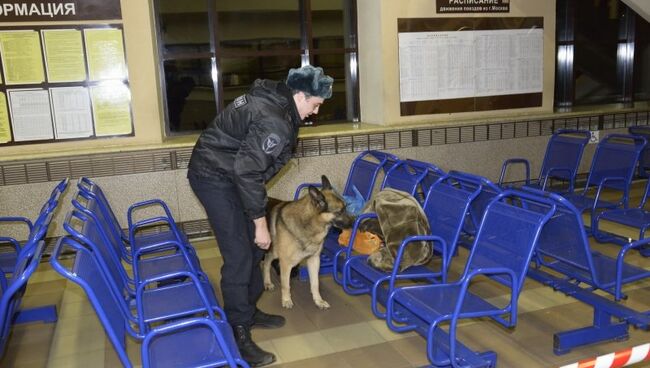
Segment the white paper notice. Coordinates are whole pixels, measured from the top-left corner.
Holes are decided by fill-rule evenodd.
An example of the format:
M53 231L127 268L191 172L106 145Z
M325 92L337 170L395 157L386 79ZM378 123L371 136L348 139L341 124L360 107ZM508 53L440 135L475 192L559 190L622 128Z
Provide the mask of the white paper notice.
M28 90L8 90L10 111L12 119L12 125L15 141L23 141L53 139L53 124L51 115L49 95L47 90L37 89L30 89Z
M531 93L543 92L543 28L528 29L442 32L404 32L399 34L400 102L406 102Z
M56 139L63 139L83 137L88 137L93 135L93 130L92 115L88 90L83 87L67 87L63 88L51 88L50 92L54 116Z

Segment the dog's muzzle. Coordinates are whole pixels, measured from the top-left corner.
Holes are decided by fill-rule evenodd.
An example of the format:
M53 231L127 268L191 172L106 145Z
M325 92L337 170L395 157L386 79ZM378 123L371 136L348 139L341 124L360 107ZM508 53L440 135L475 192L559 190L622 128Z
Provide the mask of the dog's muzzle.
M354 223L355 218L347 213L340 216L337 216L332 222L332 226L333 226L340 229L347 229L351 228Z

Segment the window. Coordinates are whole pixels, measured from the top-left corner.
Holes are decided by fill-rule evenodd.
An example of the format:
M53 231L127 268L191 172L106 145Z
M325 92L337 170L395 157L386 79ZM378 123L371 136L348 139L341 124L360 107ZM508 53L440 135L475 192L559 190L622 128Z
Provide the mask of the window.
M635 31L634 66L634 99L637 101L646 101L650 100L650 23L640 16L636 15Z
M616 1L575 1L575 15L589 14L591 16L575 16L575 38L574 71L575 89L574 104L579 105L585 105L609 103L615 103L621 97L617 87L617 59L618 29L621 9Z
M557 0L557 32L555 106L560 109L588 105L618 103L628 107L633 105L634 101L647 100L649 88L647 80L648 71L648 22L637 15L620 0L585 1L579 0Z
M246 92L256 78L284 80L289 69L308 64L322 66L327 74L335 78L332 97L308 125L359 120L356 30L356 0L285 0L263 1L229 0L156 0L154 8L164 91L165 120L168 134L201 131L217 113L238 96Z

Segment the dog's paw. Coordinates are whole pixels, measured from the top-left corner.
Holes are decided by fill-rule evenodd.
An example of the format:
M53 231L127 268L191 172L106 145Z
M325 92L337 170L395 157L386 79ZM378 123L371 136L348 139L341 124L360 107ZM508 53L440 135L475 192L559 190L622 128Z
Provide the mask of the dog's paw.
M265 290L269 291L273 291L275 289L275 285L272 283L265 283L264 286Z
M291 299L286 299L288 300L282 300L282 305L284 308L291 309L293 306L294 305Z
M314 300L315 303L318 308L324 310L330 308L330 307L329 303L324 300L320 299L321 300Z

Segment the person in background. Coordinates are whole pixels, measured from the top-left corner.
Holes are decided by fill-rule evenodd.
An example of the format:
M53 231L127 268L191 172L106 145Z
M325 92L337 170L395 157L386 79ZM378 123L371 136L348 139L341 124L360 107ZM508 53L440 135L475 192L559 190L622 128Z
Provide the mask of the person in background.
M167 96L168 113L171 131L181 131L181 116L186 103L187 98L195 86L195 83L193 79L189 77L182 77L179 82L168 83Z
M188 169L188 177L191 188L206 211L211 226L214 232L223 261L221 272L221 290L226 315L233 328L234 335L243 358L255 368L275 362L275 355L261 349L251 338L250 329L255 327L276 328L283 326L285 321L284 317L265 313L256 308L256 304L263 290L260 262L271 243L271 239L265 215L268 200L265 185L289 160L296 145L300 122L319 111L319 107L332 95L333 79L325 74L322 68L309 65L289 70L286 81L256 80L248 92L238 97L219 114L202 133L194 147Z

